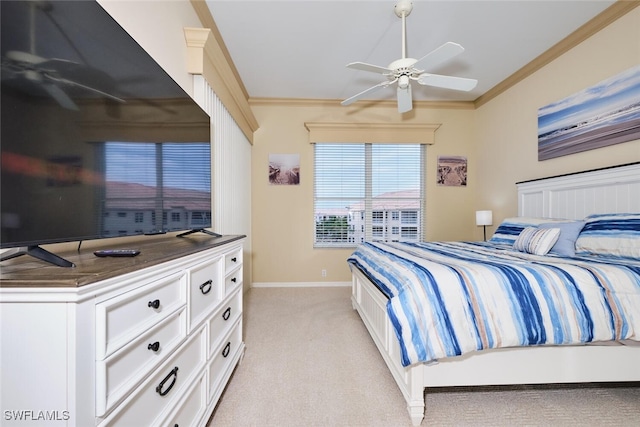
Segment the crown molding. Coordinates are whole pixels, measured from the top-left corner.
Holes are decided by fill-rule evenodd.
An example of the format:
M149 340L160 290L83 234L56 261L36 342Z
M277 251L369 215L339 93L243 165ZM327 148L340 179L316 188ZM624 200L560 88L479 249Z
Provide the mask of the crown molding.
M339 106L341 101L337 99L314 99L292 98L249 98L249 104L252 106L273 106L296 107L326 107ZM414 108L421 109L463 109L474 110L475 106L473 101L414 101ZM363 100L353 104L360 108L364 106L396 107L397 103L395 100Z
M214 22L205 1L199 0L191 0L191 4L205 28L183 28L187 45L187 60L189 73L202 75L206 80L222 103L236 122L243 133L253 144L253 133L258 129L259 125L249 105L247 93Z
M523 80L554 60L558 58L587 39L628 13L640 5L640 1L636 0L619 0L546 51L485 93L474 101L475 108L480 107Z
M221 52L230 71L236 79L245 99L249 98L247 90L242 81L229 52L215 21L211 14L210 10L207 5L205 0L190 0L193 7L204 28L210 29L211 33Z
M473 101L414 101L414 109L475 109L487 103L579 44L640 5L640 0L618 0L602 12L546 51L482 95ZM250 98L229 53L207 5L205 0L190 0L204 27L211 30L211 36L216 46L217 61L223 61L225 65L218 65L225 68L225 80L233 86L233 98L238 99L242 98L249 106L271 106L318 107L339 105L340 100L328 99L263 98ZM365 105L370 106L392 107L396 105L396 100L371 100L369 101L359 101L351 108L360 108ZM249 120L252 124L249 128L255 131L258 127L257 123L251 114ZM217 95L219 89L214 88ZM234 113L230 111L236 120Z
M240 89L238 82L232 74L223 59L223 55L213 37L210 29L200 28L184 28L185 37L188 48L188 73L202 75L229 112L249 141L253 144L253 134L259 127L247 100Z

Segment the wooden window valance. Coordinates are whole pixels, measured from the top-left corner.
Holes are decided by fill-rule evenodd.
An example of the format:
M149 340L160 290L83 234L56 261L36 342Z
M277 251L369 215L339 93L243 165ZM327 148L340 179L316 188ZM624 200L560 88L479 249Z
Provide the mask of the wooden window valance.
M395 123L332 123L306 122L305 126L309 132L309 143L316 143L394 143L435 144L435 132L440 126L440 124L417 124Z

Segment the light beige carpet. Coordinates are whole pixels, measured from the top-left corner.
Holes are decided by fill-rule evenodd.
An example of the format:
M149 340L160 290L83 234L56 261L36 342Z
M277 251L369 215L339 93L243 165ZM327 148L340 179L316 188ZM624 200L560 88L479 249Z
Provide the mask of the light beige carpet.
M412 426L403 398L357 313L351 307L349 287L336 288L253 288L245 294L244 333L246 352L243 360L236 370L210 422L214 426ZM426 415L422 426L640 426L640 384L622 385L477 387L437 389L426 394Z

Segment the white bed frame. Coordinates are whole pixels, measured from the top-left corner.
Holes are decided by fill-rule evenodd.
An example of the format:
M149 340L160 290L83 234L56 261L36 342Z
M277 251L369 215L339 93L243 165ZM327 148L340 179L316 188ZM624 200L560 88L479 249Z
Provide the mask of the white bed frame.
M386 311L386 298L359 270L352 268L352 301L397 383L407 403L407 408L414 426L420 425L425 413L424 388L450 386L605 382L640 381L640 346L610 345L530 347L488 350L468 355L441 360L436 363L414 365L406 368L401 365L399 345ZM579 219L594 213L609 213L640 212L640 163L623 166L518 183L519 216Z

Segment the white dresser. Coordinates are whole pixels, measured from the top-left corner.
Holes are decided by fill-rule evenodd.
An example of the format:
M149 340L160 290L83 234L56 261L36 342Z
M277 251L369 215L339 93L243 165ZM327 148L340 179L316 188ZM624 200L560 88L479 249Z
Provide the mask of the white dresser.
M75 263L75 268L53 267L25 256L3 263L0 284L0 426L116 426L120 427L163 426L205 426L245 348L242 340L243 236L190 236L186 238L168 237L140 246L141 254L133 258L97 258L90 251L65 257Z

